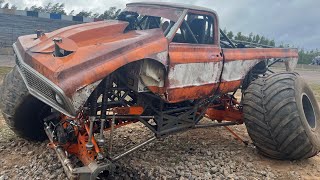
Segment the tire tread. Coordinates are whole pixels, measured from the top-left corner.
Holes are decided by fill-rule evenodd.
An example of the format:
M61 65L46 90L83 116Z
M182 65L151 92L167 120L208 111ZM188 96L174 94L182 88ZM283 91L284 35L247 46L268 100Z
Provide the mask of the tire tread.
M309 139L302 125L295 98L293 95L295 91L295 82L298 77L297 73L278 73L269 76L260 78L251 83L245 92L243 101L244 119L249 135L254 143L263 155L277 159L288 159L293 160L312 157L320 151L315 146ZM289 114L284 113L287 109L291 109L293 111ZM258 131L258 129L263 129L263 131ZM292 128L296 128L293 131Z

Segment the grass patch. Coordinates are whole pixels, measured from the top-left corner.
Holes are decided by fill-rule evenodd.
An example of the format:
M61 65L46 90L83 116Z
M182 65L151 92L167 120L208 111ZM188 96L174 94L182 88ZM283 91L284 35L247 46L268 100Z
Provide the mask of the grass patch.
M10 67L0 67L0 82L2 82L2 80L5 76L6 74L10 72L12 68Z
M315 95L318 102L320 102L320 84L312 84L310 85Z
M9 72L11 72L9 71L13 68L9 67L0 67L0 75L5 75Z

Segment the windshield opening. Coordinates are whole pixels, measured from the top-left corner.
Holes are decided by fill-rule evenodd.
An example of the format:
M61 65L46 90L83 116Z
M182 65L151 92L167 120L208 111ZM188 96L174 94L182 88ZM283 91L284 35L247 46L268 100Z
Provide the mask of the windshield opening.
M135 30L145 30L152 29L161 28L165 35L169 34L170 31L182 14L183 11L179 9L159 7L129 6L122 12L120 14L117 19L120 20L129 22L129 24L127 28L126 27L126 31Z

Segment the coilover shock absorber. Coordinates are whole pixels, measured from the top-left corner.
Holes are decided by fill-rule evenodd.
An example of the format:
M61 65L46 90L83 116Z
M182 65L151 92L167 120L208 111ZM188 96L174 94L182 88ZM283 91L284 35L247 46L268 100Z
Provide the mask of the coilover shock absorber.
M92 150L94 145L93 145L92 141L93 131L93 126L96 118L97 112L97 106L98 92L98 88L96 88L93 92L90 98L89 103L90 104L89 108L89 119L90 125L88 143L87 142L86 147L88 150Z
M101 146L105 145L106 141L103 134L104 130L105 123L106 119L107 106L108 100L108 90L110 82L110 78L106 78L103 82L102 89L103 90L102 97L101 113L100 118L101 122L100 131L100 136L98 140L97 141L99 146Z

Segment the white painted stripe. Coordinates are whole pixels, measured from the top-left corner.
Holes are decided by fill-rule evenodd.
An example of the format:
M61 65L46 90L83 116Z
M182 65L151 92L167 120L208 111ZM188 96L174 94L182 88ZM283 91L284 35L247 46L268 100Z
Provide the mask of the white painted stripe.
M27 12L22 10L16 10L15 15L26 16L27 16Z
M225 63L223 72L222 76L222 80L225 81L235 81L243 79L246 75L257 63L261 61L262 60L236 60L238 61L233 61Z
M93 18L83 17L83 22L94 22L94 19Z
M45 13L39 12L38 15L39 18L45 18L50 19L50 14L49 13Z
M27 16L27 11L22 10L18 10L6 9L0 8L0 13L3 14L10 14L14 15ZM39 12L38 15L39 18L46 18L50 19L50 13L43 13ZM61 15L61 20L73 21L73 16ZM91 18L83 17L83 22L94 22L94 18ZM78 22L80 22L79 20Z
M73 21L73 16L61 15L61 20Z
M178 88L190 86L198 86L202 85L218 83L220 81L220 77L222 66L222 62L214 62L210 63L197 63L179 64L174 66L169 69L169 73L168 77L169 81L169 88ZM223 73L222 76L222 81L227 81L227 82L240 80L244 79L245 75L258 63L262 60L239 60L237 61L225 62Z
M178 64L173 67L170 68L168 77L169 79L169 87L172 88L176 88L190 86L197 86L206 84L210 84L218 82L220 77L222 66L222 60L221 62L201 63Z

